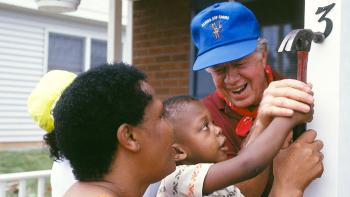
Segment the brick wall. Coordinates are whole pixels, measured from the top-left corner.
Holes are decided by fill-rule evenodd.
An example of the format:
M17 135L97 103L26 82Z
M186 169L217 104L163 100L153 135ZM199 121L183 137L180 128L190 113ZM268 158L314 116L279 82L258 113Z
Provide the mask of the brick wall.
M190 22L190 1L186 0L141 0L134 2L133 19L133 63L143 70L147 74L149 83L155 88L157 94L162 99L175 95L182 94L188 94L189 88L189 72L190 32L189 26Z

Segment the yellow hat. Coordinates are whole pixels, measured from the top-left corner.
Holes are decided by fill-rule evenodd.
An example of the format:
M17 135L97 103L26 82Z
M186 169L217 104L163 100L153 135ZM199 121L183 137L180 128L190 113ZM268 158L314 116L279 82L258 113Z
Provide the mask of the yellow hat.
M41 128L48 132L52 131L54 127L54 121L52 116L51 111L54 107L56 102L62 93L65 88L69 86L76 76L76 74L67 71L59 70L52 70L47 73L42 77L37 85L29 97L27 103L28 110L33 119L39 126Z

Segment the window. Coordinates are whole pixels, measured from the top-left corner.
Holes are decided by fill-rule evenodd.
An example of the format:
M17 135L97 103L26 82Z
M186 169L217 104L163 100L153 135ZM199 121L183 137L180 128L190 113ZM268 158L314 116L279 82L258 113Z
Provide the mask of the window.
M84 71L84 65L85 43L85 38L83 37L74 36L55 33L49 33L49 40L48 63L48 70L60 69L69 71L77 73Z
M90 54L91 67L96 67L107 62L107 56L106 58L107 52L107 42L102 40L92 39L91 42L91 56Z
M70 71L76 73L80 73L90 68L96 67L107 62L107 41L102 39L90 38L90 37L70 35L59 33L55 33L49 32L48 50L48 71L58 69ZM91 46L89 51L87 46Z

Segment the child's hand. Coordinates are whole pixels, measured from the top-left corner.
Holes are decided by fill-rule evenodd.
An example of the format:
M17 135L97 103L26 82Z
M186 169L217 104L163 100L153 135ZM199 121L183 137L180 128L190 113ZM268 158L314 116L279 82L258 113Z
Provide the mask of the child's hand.
M311 122L313 118L314 108L313 104L312 106L311 104L309 112L305 113L299 112L294 112L293 117L292 115L292 120L295 121L295 124L299 124L309 122Z

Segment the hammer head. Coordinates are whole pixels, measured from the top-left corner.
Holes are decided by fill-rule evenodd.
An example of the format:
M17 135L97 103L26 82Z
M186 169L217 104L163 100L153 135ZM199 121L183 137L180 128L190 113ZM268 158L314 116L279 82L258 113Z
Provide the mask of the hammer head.
M313 32L312 30L308 29L297 29L292 31L284 38L278 50L278 52L289 51L305 51L309 52L311 47L311 43L313 39L315 43L319 43L323 41L324 37L323 33L317 32Z

